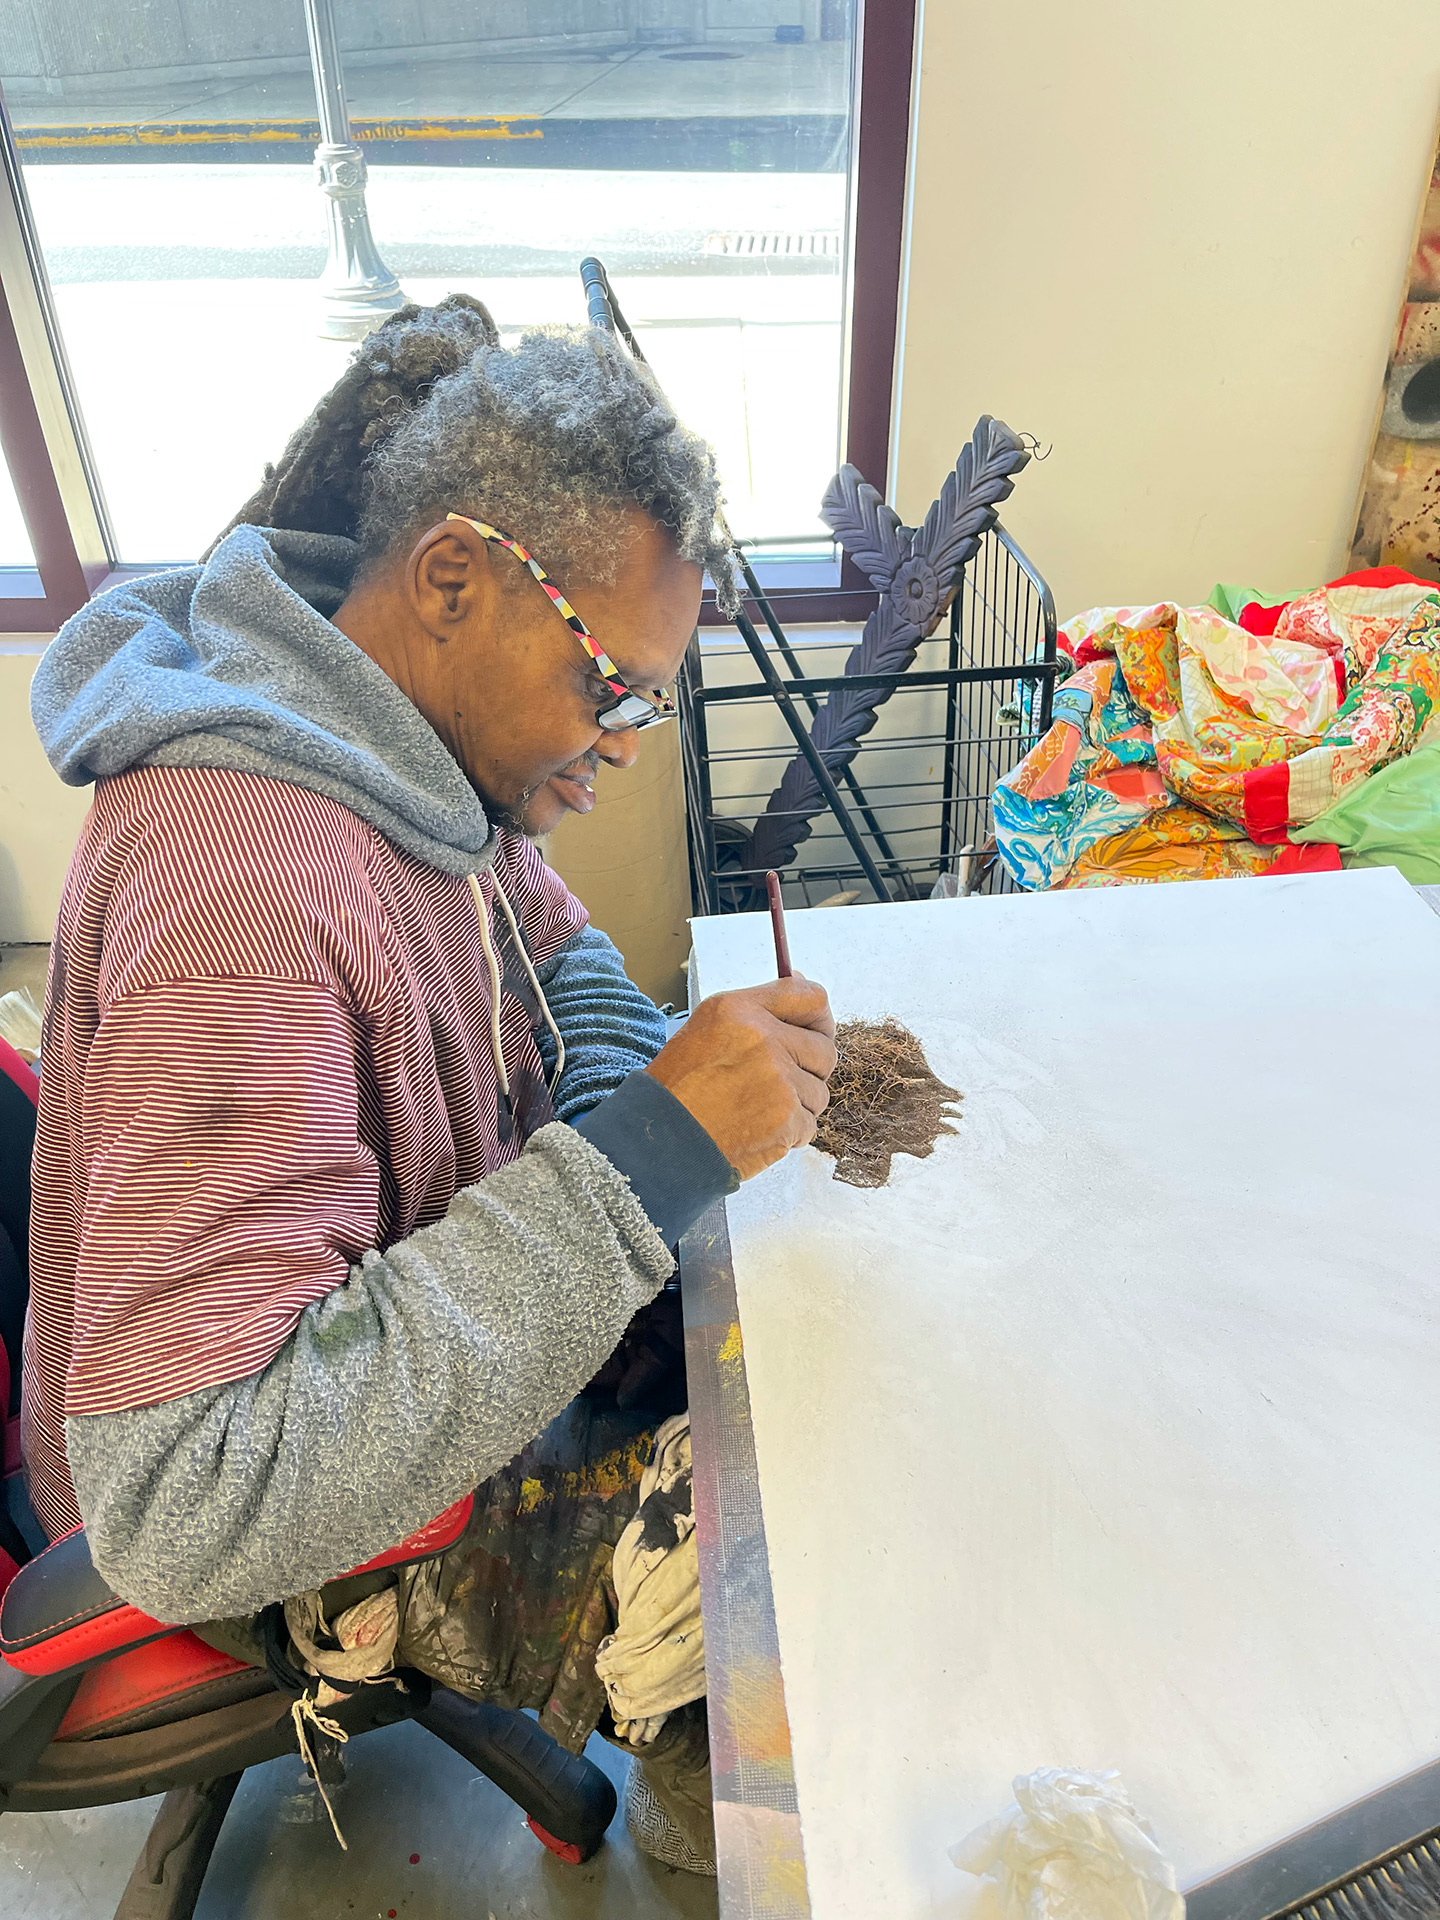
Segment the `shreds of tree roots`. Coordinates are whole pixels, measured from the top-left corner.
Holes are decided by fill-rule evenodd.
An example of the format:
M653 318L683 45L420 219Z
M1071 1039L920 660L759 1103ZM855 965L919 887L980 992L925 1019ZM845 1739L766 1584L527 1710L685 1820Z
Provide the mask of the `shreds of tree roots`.
M927 1158L941 1134L954 1133L952 1105L963 1097L934 1076L917 1037L892 1017L879 1022L852 1020L840 1024L835 1035L839 1062L830 1082L830 1103L819 1124L813 1145L836 1160L835 1177L860 1188L880 1187L888 1182L893 1154L900 1152Z

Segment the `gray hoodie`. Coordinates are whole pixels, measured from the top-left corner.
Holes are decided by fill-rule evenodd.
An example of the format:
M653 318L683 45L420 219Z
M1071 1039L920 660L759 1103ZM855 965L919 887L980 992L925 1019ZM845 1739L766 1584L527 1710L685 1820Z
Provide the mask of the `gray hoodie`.
M568 1053L555 1104L562 1121L539 1130L518 1160L456 1196L444 1219L354 1266L347 1284L308 1308L276 1357L256 1375L155 1406L66 1420L69 1464L96 1566L123 1597L174 1624L234 1615L315 1586L386 1550L515 1456L605 1362L630 1318L673 1270L668 1246L735 1178L708 1135L642 1067L664 1041L664 1020L628 980L612 943L587 928L541 974ZM494 837L478 797L427 722L382 671L331 624L357 563L354 543L331 536L239 527L203 563L102 594L69 622L43 658L31 695L36 728L60 777L75 785L140 766L227 768L307 787L347 806L405 852L448 874L478 871L493 857Z

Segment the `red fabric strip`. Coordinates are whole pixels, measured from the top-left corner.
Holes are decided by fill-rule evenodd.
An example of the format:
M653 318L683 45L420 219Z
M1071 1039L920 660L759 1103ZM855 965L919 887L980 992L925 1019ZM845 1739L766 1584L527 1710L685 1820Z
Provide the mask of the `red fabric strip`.
M1331 843L1287 845L1263 877L1283 874L1340 871L1342 866L1340 849Z
M1247 604L1240 612L1238 623L1246 632L1259 637L1270 637L1274 635L1281 615L1285 612L1288 603L1267 607L1256 601Z
M1422 579L1398 567L1388 566L1360 570L1325 583L1326 590L1349 586L1382 589L1408 584L1414 584L1435 591L1438 583ZM1267 608L1257 601L1248 603L1240 612L1238 623L1245 631L1260 637L1272 637L1282 616L1290 602Z
M1243 806L1246 831L1251 839L1263 845L1286 841L1289 818L1289 765L1284 761L1246 772L1243 776Z
M1383 566L1356 571L1326 583L1327 590L1347 586L1352 586L1382 589L1414 583L1429 591L1440 591L1435 581L1422 578L1398 567Z

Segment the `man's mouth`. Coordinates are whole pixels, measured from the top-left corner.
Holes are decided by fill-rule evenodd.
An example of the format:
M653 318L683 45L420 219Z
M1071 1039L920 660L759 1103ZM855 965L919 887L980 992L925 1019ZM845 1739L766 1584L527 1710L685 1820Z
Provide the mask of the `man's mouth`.
M586 815L595 805L594 781L596 773L582 764L565 769L552 777L550 783L569 810Z

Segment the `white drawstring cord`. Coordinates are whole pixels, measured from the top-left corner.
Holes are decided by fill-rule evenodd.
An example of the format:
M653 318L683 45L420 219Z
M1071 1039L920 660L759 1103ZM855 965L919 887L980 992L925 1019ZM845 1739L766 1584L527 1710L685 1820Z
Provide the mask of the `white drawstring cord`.
M490 978L490 1031L492 1054L500 1093L508 1100L510 1091L503 1055L500 1025L501 976L491 936L490 915L477 877L473 873L467 876L474 899L482 945Z
M492 1053L500 1091L508 1101L510 1089L503 1058L500 1023L501 975L491 936L490 915L477 876L472 873L467 876L474 900L491 986L490 1020ZM498 876L492 867L491 874L496 894L506 918L520 959L537 999L542 1016L556 1043L557 1061L548 1089L553 1099L565 1061L565 1044L519 930L515 916Z
M560 1030L555 1020L519 929L511 906L497 875L492 870L497 896L508 922L514 942L531 985L537 997L541 1013L556 1043L557 1061L548 1089L553 1096L565 1063L565 1044Z

